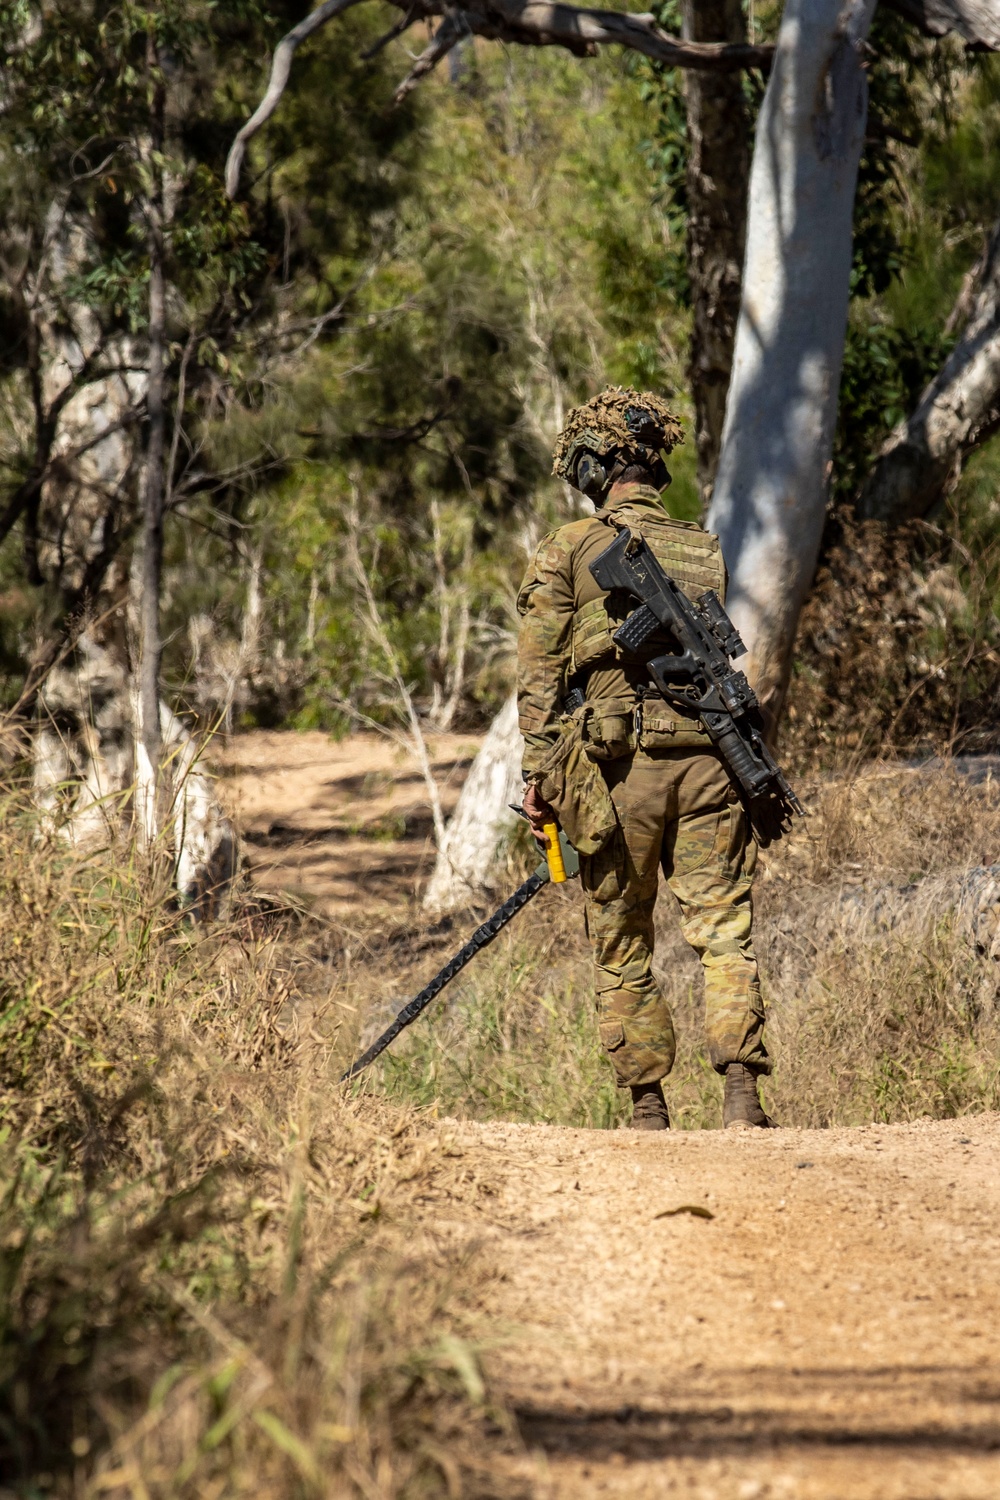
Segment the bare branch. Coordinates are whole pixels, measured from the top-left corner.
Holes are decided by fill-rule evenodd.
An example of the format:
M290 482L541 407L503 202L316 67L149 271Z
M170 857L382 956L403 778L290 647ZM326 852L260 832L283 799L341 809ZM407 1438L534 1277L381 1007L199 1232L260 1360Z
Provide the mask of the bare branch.
M462 39L470 34L470 30L459 12L458 17L450 15L446 17L424 51L417 59L412 69L397 87L393 95L393 104L398 105L417 85Z
M258 108L235 137L226 164L226 192L230 198L235 196L247 143L270 117L278 105L287 84L294 54L298 46L328 20L352 7L360 0L325 0L322 4L282 38L275 50L268 87Z
M373 44L363 51L360 55L362 61L370 61L390 43L401 35L412 25L415 18L414 8L410 6L397 22L377 39Z
M186 394L187 371L190 358L194 350L197 338L196 330L192 327L186 341L180 365L175 405L174 426L166 469L164 509L169 511L172 502L177 456L183 428L183 417Z
M769 71L773 58L773 47L766 45L686 42L662 30L651 13L630 14L588 8L545 0L481 0L466 7L463 13L471 31L484 37L530 45L561 45L580 55L592 55L597 45L620 44L671 66L711 71L728 71L751 68Z
M73 447L52 453L55 434L55 422L50 423L43 440L44 456L39 458L24 479L12 492L6 504L0 512L0 543L2 543L29 506L36 505L43 486L50 476L53 464L71 465L116 432L123 430L140 419L145 408L142 401L128 409L115 421Z
M359 275L337 302L334 307L305 325L309 330L308 335L292 352L291 358L300 358L319 337L323 330L330 324L341 320L344 316L347 305L361 289L371 280L384 258L381 249L364 267ZM287 329L283 332L288 333L292 329Z
M359 541L361 528L357 486L352 482L346 551L349 565L362 592L367 617L365 622L371 639L383 656L388 667L388 679L394 687L405 712L410 736L400 736L418 762L430 805L437 844L440 849L445 833L445 822L439 792L425 738L410 688L404 679L401 662L391 641L376 599L368 570L361 555Z
M927 36L942 37L950 31L956 31L970 45L991 50L1000 50L1000 17L995 0L885 0L886 4L919 27Z
M771 45L687 42L672 36L660 27L651 13L625 14L542 0L472 0L461 8L445 0L391 0L405 17L364 55L368 56L414 21L443 17L442 26L395 94L398 103L466 33L522 45L560 45L580 56L593 56L599 45L620 44L670 66L710 71L728 71L755 68L768 73L774 56ZM327 0L282 38L275 51L267 90L258 108L235 137L226 165L226 192L234 198L247 144L274 112L288 83L293 56L299 44L330 20L361 0Z

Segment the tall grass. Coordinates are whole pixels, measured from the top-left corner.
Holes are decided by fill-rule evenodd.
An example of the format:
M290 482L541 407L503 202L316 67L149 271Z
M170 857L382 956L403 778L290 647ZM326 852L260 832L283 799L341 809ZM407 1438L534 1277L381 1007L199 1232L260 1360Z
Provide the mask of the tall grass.
M761 893L761 945L771 1004L773 1040L779 1063L773 1101L791 1121L809 1126L952 1116L1000 1107L1000 979L997 890L989 870L1000 856L1000 786L992 779L973 785L955 764L935 768L875 767L857 776L820 784L814 791L809 829L773 861Z
M550 959L539 956L538 930L545 918L535 917L533 938L511 935L480 961L476 970L398 1051L387 1055L381 1069L384 1090L388 1098L432 1106L473 1119L498 1118L599 1128L614 1127L626 1114L623 1094L616 1088L598 1042L586 965L561 962L550 968Z
M446 1129L373 1101L348 1103L335 1086L335 1026L299 982L306 970L301 943L253 909L208 937L182 924L155 875L124 850L104 850L82 861L39 839L29 811L11 794L0 821L0 1485L22 1496L409 1497L520 1493L502 1460L513 1442L484 1385L475 1352L473 1306L484 1270L436 1240L425 1210L469 1165L457 1161Z

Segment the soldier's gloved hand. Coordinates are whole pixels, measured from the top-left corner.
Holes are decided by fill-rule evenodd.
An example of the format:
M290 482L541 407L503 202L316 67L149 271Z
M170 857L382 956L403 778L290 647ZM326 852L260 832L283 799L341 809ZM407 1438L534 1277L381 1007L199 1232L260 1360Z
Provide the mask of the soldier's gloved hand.
M541 796L535 784L528 784L523 799L523 809L526 815L533 834L537 839L544 840L544 825L557 821L556 815L553 809Z

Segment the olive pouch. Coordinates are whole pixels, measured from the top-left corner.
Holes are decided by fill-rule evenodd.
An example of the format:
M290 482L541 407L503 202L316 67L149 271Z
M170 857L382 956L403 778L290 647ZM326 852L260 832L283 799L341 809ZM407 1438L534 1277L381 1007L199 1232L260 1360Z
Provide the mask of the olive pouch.
M580 719L563 720L559 739L538 769L537 786L540 794L554 809L570 842L580 855L594 855L609 842L618 828L618 821L608 787L598 766L585 752Z

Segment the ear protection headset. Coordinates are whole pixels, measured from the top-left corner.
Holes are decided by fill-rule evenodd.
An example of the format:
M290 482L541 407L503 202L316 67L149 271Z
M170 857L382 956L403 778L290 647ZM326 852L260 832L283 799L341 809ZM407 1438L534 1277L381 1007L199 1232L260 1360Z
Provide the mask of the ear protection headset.
M599 506L604 503L612 486L631 468L639 469L660 490L671 482L666 467L667 455L683 438L681 423L661 398L652 392L641 393L633 389L611 386L570 412L565 426L557 438L553 454L553 473L591 498Z
M613 482L602 459L585 449L580 455L576 465L575 487L598 504ZM620 463L616 463L615 467L620 469Z

